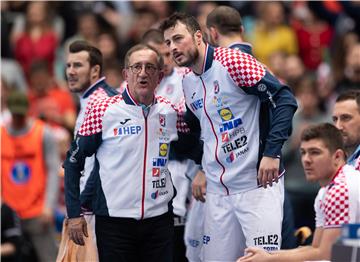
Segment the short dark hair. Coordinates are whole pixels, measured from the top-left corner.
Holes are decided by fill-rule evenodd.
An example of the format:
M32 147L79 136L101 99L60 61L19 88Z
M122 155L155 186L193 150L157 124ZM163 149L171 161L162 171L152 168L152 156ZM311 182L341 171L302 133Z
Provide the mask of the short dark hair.
M162 55L155 49L148 45L142 44L137 44L128 50L125 56L125 60L124 67L127 68L129 67L129 59L132 53L142 50L147 50L147 49L151 50L155 52L157 56L157 65L159 69L162 69L164 65L164 61Z
M162 31L158 29L148 29L150 30L146 31L142 37L142 38L141 42L148 45L150 42L154 42L156 44L163 44L164 42L164 36Z
M301 137L301 141L308 141L314 139L318 139L322 140L331 153L334 153L337 149L341 149L345 152L342 134L341 133L335 126L329 123L322 123L320 124L312 125L308 127L302 132Z
M354 90L349 90L342 93L337 97L336 102L341 102L349 100L355 100L357 104L358 110L360 113L360 90L356 90L352 89Z
M50 74L49 65L48 61L44 59L39 59L35 60L31 63L29 73L30 71L30 75L40 72L44 72Z
M179 22L183 23L191 34L195 34L199 29L201 32L201 28L195 17L191 16L191 15L179 12L176 12L162 22L159 28L162 32L170 28L175 27L175 25Z
M242 21L239 12L234 8L227 6L217 6L213 11L208 14L206 22L206 26L209 28L212 27L216 27L220 34L225 35L236 32L239 33L241 32Z
M102 74L103 64L103 59L101 51L97 48L91 45L87 42L82 40L78 40L71 43L69 47L69 52L72 53L77 53L83 51L84 51L88 52L89 56L89 62L91 67L96 66L94 65L99 65L100 69L100 75Z

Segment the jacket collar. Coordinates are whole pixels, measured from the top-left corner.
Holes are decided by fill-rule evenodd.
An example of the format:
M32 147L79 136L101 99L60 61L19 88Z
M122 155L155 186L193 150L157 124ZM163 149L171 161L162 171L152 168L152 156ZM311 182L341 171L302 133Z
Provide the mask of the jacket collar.
M214 47L209 45L210 44L206 44L205 50L205 54L203 63L201 75L207 71L207 70L211 68L214 57ZM194 74L198 75L194 72L193 70Z
M231 44L227 47L233 49L237 49L245 53L252 55L252 45L250 43L244 42L236 42Z
M128 86L127 85L122 94L122 97L125 103L129 105L140 106L141 106L140 103L139 103L133 98L128 90ZM157 102L157 100L155 96L154 95L154 100L152 104L156 104Z
M84 99L88 97L96 90L101 86L106 85L105 81L105 77L103 77L101 78L93 84L82 94L82 98Z

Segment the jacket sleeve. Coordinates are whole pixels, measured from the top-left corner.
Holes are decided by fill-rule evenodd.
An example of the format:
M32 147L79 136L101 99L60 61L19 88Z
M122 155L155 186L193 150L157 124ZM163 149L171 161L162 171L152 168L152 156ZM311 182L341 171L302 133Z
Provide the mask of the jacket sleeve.
M297 108L297 102L289 87L279 82L273 75L266 71L265 76L253 86L244 88L242 89L249 94L258 96L261 101L262 105L266 112L263 111L260 116L260 122L268 122L268 126L265 134L263 134L264 143L263 154L265 156L275 157L279 158L281 155L281 149L284 143L292 133L292 120Z
M65 200L66 204L67 212L69 218L78 217L81 215L80 197L80 189L79 184L81 175L84 168L85 162L85 158L91 156L96 152L102 141L102 132L87 136L83 136L78 134L73 142L72 142L70 150L68 151L66 159L64 164L65 174Z

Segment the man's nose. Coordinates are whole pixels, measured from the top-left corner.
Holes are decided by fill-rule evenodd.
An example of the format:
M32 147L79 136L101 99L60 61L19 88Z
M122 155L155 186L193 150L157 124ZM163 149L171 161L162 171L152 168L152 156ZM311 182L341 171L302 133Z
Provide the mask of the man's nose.
M147 75L146 69L146 65L142 65L141 69L139 73L139 75Z
M305 153L301 156L301 160L303 163L304 167L309 164L311 160L310 159L308 154L306 153Z
M339 120L335 120L334 123L335 127L340 130L344 129L343 128L342 122L338 119Z
M68 66L66 70L68 74L72 75L76 72L75 71L73 66L69 66L69 68Z

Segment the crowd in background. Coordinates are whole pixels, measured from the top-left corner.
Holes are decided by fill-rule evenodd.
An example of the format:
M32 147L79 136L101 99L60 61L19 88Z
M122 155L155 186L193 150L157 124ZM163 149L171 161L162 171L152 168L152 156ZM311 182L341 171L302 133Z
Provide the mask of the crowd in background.
M211 1L134 1L130 2L116 1L33 2L29 1L1 1L1 122L4 124L10 121L10 114L6 106L6 97L15 89L26 93L29 100L29 115L43 120L50 125L57 142L59 156L63 161L71 140L79 104L77 96L69 92L65 80L65 51L73 40L83 39L96 46L101 50L104 60L104 74L109 85L118 89L123 81L122 74L124 55L131 46L140 42L144 32L151 28L156 28L160 22L174 11L181 11L193 14L204 28L207 15L221 2ZM319 187L305 180L298 151L301 131L310 124L324 122L331 122L331 111L337 95L344 90L360 88L360 2L354 1L265 2L239 1L228 1L220 4L234 6L241 14L245 31L245 38L253 47L254 56L268 67L277 77L290 86L298 101L299 108L294 118L292 135L283 148L286 171L285 186L292 202L296 227L307 226L313 229L313 202ZM60 194L58 209L59 226L65 212L63 194ZM59 165L59 176L62 177L62 169Z

